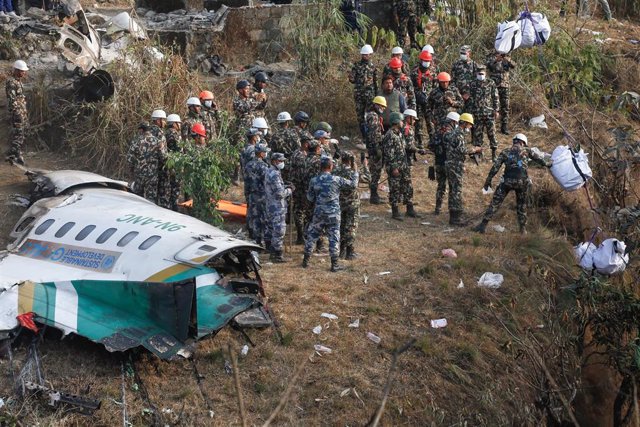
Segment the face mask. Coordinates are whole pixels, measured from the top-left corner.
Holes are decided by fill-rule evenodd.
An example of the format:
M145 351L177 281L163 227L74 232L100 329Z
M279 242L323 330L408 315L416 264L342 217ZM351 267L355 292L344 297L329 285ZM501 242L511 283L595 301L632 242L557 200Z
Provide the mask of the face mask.
M484 81L486 77L485 75L481 74L479 75L477 75L477 80L480 81Z
M280 170L283 170L285 165L284 162L281 162L277 164L277 168Z
M266 136L268 132L268 129L262 129L261 132L262 132L264 136Z
M212 107L213 103L213 101L209 100L208 100L204 101L204 103L205 107L210 108Z
M464 131L464 133L468 133L467 134L471 132L471 129L469 128L465 128Z
M422 61L421 64L423 68L429 68L431 63L429 62Z
M469 57L465 54L460 54L460 58L461 60L465 60L465 62L468 58Z

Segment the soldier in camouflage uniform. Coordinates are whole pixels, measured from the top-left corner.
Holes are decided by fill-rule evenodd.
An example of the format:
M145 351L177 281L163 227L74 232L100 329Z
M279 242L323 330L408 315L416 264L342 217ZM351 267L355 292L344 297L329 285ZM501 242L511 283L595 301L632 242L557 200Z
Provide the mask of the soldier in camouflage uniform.
M288 112L280 112L277 117L278 126L271 139L269 144L272 151L283 153L288 160L296 149L300 149L300 141L297 133L294 128L290 127L292 119ZM290 165L287 162L282 173L283 181L288 182L289 180Z
M475 80L477 64L471 59L471 50L470 46L465 45L460 48L460 59L455 62L452 67L451 78L452 76L452 85L455 85L462 94L468 93L468 85Z
M390 60L393 60L393 58L398 58L402 63L401 72L407 75L411 74L410 73L409 64L403 60L404 51L401 47L397 46L392 49L392 54ZM384 67L382 73L382 77L383 77L392 73L392 70L388 62Z
M407 163L409 167L409 174L411 174L411 169L416 153L423 155L427 153L422 146L416 145L416 130L415 126L417 122L417 111L408 108L404 113L404 126L402 130L402 134L405 141L405 150L407 159Z
M252 89L250 83L246 80L241 80L236 85L236 87L238 94L233 100L233 109L235 116L235 120L236 136L235 140L237 145L241 144L248 130L256 117L256 110L263 108L266 103L266 95L260 94L253 96L251 94Z
M270 261L277 263L282 263L287 261L283 256L284 237L286 233L287 198L292 194L291 188L286 188L281 176L281 171L284 166L285 158L282 153L272 153L271 158L271 165L265 175L264 181L266 221L264 236L265 242L270 252Z
M11 139L10 148L6 154L5 158L9 163L24 165L25 163L22 153L25 137L25 129L28 125L28 115L25 95L22 81L27 75L28 68L25 62L21 60L14 61L11 77L7 78L5 87L6 91L8 112L11 124Z
M382 115L387 105L386 100L382 97L376 97L372 106L365 116L367 132L365 142L369 157L369 167L371 176L370 181L370 204L381 204L382 202L378 193L378 186L383 166L382 143L384 132Z
M292 154L289 160L290 170L289 179L294 187L293 196L292 195L294 205L293 210L294 218L297 234L296 244L304 244L304 230L306 223L306 207L308 203L306 199L306 191L308 184L306 180L306 161L309 150L309 144L312 139L303 139L301 143L301 147Z
M256 108L254 113L256 117L265 117L265 109L267 105L268 99L267 93L265 91L268 85L268 77L266 73L262 72L257 72L254 77L254 82L252 90L252 97L258 101L259 103Z
M515 62L511 60L510 56L496 52L494 57L489 59L486 64L486 66L489 71L491 79L495 82L498 90L500 107L501 128L501 132L506 135L509 135L508 125L510 110L510 90L509 71L516 66Z
M332 175L333 161L330 157L322 157L320 165L323 172L311 180L307 192L307 199L315 205L313 216L305 237L304 257L302 267L307 268L312 249L323 233L328 233L331 261L331 271L335 272L343 269L338 263L339 255L341 212L339 200L341 189L346 188L357 189L358 173L354 171L353 179L349 180L339 176Z
M357 188L346 187L341 189L339 201L341 214L340 235L340 257L349 260L354 259L357 255L354 250L354 244L359 221L360 207L360 197ZM355 157L351 151L344 151L341 160L341 165L337 166L333 171L334 175L342 177L350 181L356 180L357 171Z
M297 132L298 138L301 143L305 140L311 140L312 136L308 129L310 118L306 112L302 111L298 111L294 116L293 120L295 125L293 129Z
M526 210L526 202L531 183L528 174L528 166L530 161L535 161L545 166L550 166L540 152L528 148L527 136L521 134L516 134L511 148L503 150L499 155L493 165L484 184L485 190L491 187L493 178L504 164L505 170L491 202L485 213L482 222L473 229L481 234L485 232L487 224L498 209L510 191L516 191L516 208L520 233L526 234L527 215Z
M451 78L449 74L445 72L437 74L438 86L431 90L427 99L427 110L433 120L434 128L440 127L444 123L449 112L456 112L463 107L464 101L456 87L450 85Z
M261 143L255 147L255 156L245 165L244 172L245 200L247 201L247 214L246 223L251 236L257 244L261 244L265 235L266 214L265 211L266 206L265 191L265 179L269 166L265 160L268 149L266 145Z
M159 186L160 192L158 205L176 211L178 210L178 200L180 196L180 183L176 176L165 167L162 170ZM176 114L171 114L167 116L167 127L165 131L165 136L168 153L173 153L181 151L180 146L182 142L181 133L181 118Z
M188 108L186 117L183 121L181 128L181 136L183 141L188 141L191 135L192 127L197 123L204 123L204 119L202 113L202 107L199 98L193 97L189 97L186 103ZM206 123L205 128L206 130Z
M361 133L365 138L365 130L364 119L365 113L370 106L378 90L378 81L377 70L371 59L373 52L371 45L364 45L361 50L361 60L353 65L349 76L349 80L354 86L354 97L356 108L356 115Z
M433 151L435 155L435 176L437 183L435 206L434 215L440 214L443 201L447 186L446 151L443 136L452 131L457 127L460 115L455 112L449 112L444 120L437 127L433 143L430 147Z
M427 106L428 95L435 86L437 82L435 68L432 62L432 55L427 51L422 51L419 56L420 63L412 70L410 77L413 84L416 101L418 120L416 124L416 131L419 148L424 147L424 133L425 127L430 141L433 137L434 132L433 119Z
M495 133L495 119L498 115L499 103L498 91L493 80L486 78L486 67L480 64L477 68L477 79L469 85L469 94L462 95L464 97L468 96L466 108L474 116L475 122L473 129L473 146L482 147L484 128L486 130L489 141L492 154L492 161L495 161L497 146L498 145Z
M406 146L405 140L402 133L403 121L403 115L400 113L392 113L390 120L391 122L391 127L386 133L382 141L383 159L387 171L389 187L389 199L392 209L392 218L401 221L403 220L398 207L399 203L406 204L406 215L410 217L418 217L412 202L413 194L413 188L410 175L410 169L407 163Z
M261 143L261 133L258 129L252 128L248 130L246 135L247 141L240 155L240 162L243 173L246 166L254 157L255 153L255 148L260 141Z
M202 106L201 112L202 120L210 139L213 139L217 137L221 122L221 115L212 92L207 90L200 92L199 99Z
M167 155L167 150L166 143L163 136L162 141L155 136L150 126L143 129L143 134L133 140L128 150L127 156L127 160L132 170L134 178L134 187L136 194L154 203L158 204L159 186L159 178L161 174L161 170L166 161Z
M412 81L407 75L403 73L401 68L402 64L402 61L394 58L388 63L392 70L391 75L394 79L394 88L400 92L404 97L406 101L407 108L416 109L416 102L414 88Z
M404 46L406 43L406 37L408 32L411 47L412 46L418 46L416 40L416 36L418 25L418 8L415 0L393 0L393 11L395 24L397 29L396 33L398 42Z
M465 113L460 116L458 127L449 128L447 132L443 135L443 143L446 154L445 168L449 185L449 192L448 205L450 217L449 222L450 225L459 226L463 225L462 217L464 210L462 195L462 191L464 168L464 164L467 154L473 153L479 151L480 147L474 147L474 149L468 151L465 145L465 136L469 134L474 122L474 118L471 114Z

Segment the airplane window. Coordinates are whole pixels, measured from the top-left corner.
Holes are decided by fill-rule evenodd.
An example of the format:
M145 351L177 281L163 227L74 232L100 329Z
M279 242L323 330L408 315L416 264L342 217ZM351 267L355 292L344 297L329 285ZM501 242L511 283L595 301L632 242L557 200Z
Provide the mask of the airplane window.
M97 238L96 243L101 244L106 242L117 230L116 228L110 228L106 230Z
M118 241L117 246L122 247L126 246L126 245L134 239L139 233L134 231L133 231L126 234Z
M76 237L75 240L80 241L85 239L96 227L95 225L88 225L79 232Z
M198 249L202 251L211 252L215 250L216 250L216 248L208 245L203 245L198 248Z
M155 244L162 237L155 235L154 235L145 240L143 243L141 243L138 249L143 250L145 250L149 248Z
M16 227L15 232L21 232L25 230L35 219L35 217L31 216L30 216L26 218Z
M48 219L45 221L36 228L35 233L36 235L40 235L47 231L50 227L55 221L54 219Z
M67 222L55 233L55 237L60 238L64 236L69 230L75 226L75 222Z

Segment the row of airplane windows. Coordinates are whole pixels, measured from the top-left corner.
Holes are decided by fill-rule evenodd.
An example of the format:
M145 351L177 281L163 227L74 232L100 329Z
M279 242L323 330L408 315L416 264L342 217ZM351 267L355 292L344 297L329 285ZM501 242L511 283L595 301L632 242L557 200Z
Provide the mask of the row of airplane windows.
M101 233L97 238L95 242L98 244L104 244L116 233L117 229L115 228L108 228ZM130 231L120 238L116 245L119 247L124 247L130 243L139 233L136 231ZM82 241L86 238L96 229L96 225L87 225L79 231L75 238L76 241ZM161 239L161 236L156 235L152 235L142 242L137 249L144 250L148 249ZM77 224L74 222L67 222L58 229L55 234L55 238L62 238ZM47 219L34 230L35 235L42 235L54 224L55 220L53 219Z

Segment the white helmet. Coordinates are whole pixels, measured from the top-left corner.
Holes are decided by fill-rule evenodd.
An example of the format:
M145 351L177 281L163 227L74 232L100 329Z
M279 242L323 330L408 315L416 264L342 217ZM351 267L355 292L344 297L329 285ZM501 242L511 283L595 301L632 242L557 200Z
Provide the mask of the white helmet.
M367 54L365 55L373 54L374 51L373 50L372 46L368 44L365 44L361 49L360 54L363 55Z
M431 54L434 55L435 53L434 49L429 43L422 48L422 51L427 51Z
M167 116L167 122L170 123L180 123L182 122L180 116L177 114L171 114Z
M520 141L526 146L528 146L528 140L527 136L521 133L519 133L514 136L513 140L514 144L516 141Z
M283 123L281 122L291 121L292 119L290 113L289 113L285 111L278 114L277 119L278 122Z
M266 121L263 117L258 117L253 120L252 127L258 129L268 129L269 127Z
M166 115L165 111L159 109L153 111L151 117L152 120L159 119L167 119L167 115Z
M412 118L417 119L417 113L415 110L411 109L405 109L403 113L405 117L409 116L410 117L414 117Z
M188 97L187 103L186 101L187 106L201 106L201 102L200 102L199 98L195 97L190 97L189 99Z
M397 46L393 48L391 54L392 52L392 55L402 54L404 53L402 48L398 46Z
M16 60L13 65L13 68L22 71L28 71L29 69L27 66L26 62L22 60Z
M459 122L460 118L460 116L458 113L454 112L449 112L446 117L447 120L456 121L454 122Z

